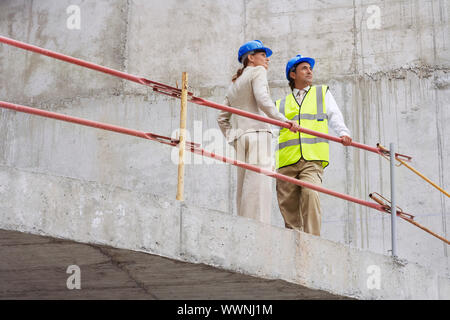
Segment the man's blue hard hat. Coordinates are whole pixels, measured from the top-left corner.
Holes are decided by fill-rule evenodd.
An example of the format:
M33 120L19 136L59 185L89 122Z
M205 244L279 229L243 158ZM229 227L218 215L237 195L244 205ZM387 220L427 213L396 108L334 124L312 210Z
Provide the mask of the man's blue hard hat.
M254 40L248 42L244 44L239 48L238 55L238 60L241 64L242 63L242 59L244 55L252 51L263 51L266 53L266 57L268 57L272 55L272 50L266 47L264 47L263 43L259 40Z
M311 68L313 69L315 62L316 61L312 58L308 57L303 57L303 56L299 54L293 58L289 60L286 66L286 77L289 82L290 79L289 74L299 64L302 62L306 62L310 64Z

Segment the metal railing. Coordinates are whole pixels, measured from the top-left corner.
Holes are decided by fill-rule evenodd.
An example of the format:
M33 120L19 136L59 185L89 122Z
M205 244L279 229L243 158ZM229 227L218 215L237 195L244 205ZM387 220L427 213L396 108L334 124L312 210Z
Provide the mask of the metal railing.
M208 157L268 176L285 181L323 193L362 205L382 212L391 214L391 226L392 256L397 257L397 249L396 216L400 217L438 238L446 243L450 244L448 240L438 235L414 221L414 216L405 213L401 210L397 210L395 188L395 159L405 165L405 161L410 161L411 157L396 153L394 144L390 143L390 151L379 145L374 147L352 141L350 146L375 153L384 157L390 157L391 195L390 205L382 200L372 194L368 196L377 203L363 200L303 181L233 159L228 158L202 149L199 144L184 141L185 137L182 129L180 139L175 139L146 132L138 131L112 125L74 117L2 101L0 101L0 107L22 112L60 120L134 136L180 148L179 178L179 186L177 193L177 199L182 200L182 193L183 189L180 185L183 181L184 170L180 169L183 164L183 153L184 149L196 154ZM183 115L187 101L200 105L226 111L231 113L285 128L290 129L292 124L251 113L237 108L216 103L196 96L191 92L187 92L187 74L183 74L183 85L181 89L95 64L90 62L75 58L5 37L0 36L0 42L13 46L101 72L150 87L154 92L181 99L182 105L180 128L183 128L183 120L185 126L185 119ZM336 137L304 128L300 128L301 132L339 143L343 143L341 138ZM448 196L450 195L432 182L426 180Z

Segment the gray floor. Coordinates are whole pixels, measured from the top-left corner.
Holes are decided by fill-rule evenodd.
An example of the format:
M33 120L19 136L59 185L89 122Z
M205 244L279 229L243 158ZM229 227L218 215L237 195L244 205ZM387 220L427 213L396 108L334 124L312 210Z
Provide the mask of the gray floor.
M344 299L323 291L313 290L279 280L267 280L214 268L206 265L181 262L149 254L97 245L79 243L13 231L0 230L0 299L136 299L165 300L180 299L184 300L201 299L216 299L220 300L239 299L259 300L270 299L276 300L307 299ZM67 289L67 279L73 275L66 272L69 265L78 265L81 272L80 281L81 289Z

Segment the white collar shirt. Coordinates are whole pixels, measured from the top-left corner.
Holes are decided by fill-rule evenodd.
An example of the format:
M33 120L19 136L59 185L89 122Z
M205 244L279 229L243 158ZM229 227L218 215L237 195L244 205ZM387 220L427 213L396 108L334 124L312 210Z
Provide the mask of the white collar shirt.
M328 121L329 126L339 137L344 136L350 136L350 131L345 124L343 116L333 96L328 89L325 98L325 104L327 109ZM306 94L309 90L311 86L308 86L300 90L294 87L293 92L294 96L300 105L301 104Z

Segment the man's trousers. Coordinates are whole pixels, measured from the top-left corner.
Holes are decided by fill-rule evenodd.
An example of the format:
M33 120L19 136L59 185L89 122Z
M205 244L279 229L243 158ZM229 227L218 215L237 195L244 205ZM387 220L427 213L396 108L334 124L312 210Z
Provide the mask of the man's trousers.
M282 181L277 179L276 186L278 202L280 210L284 219L286 228L295 229L320 236L321 222L321 210L320 206L319 193L311 189L299 186L288 182ZM304 181L318 185L322 184L323 169L321 161L307 161L300 159L297 163L277 169L278 173Z

